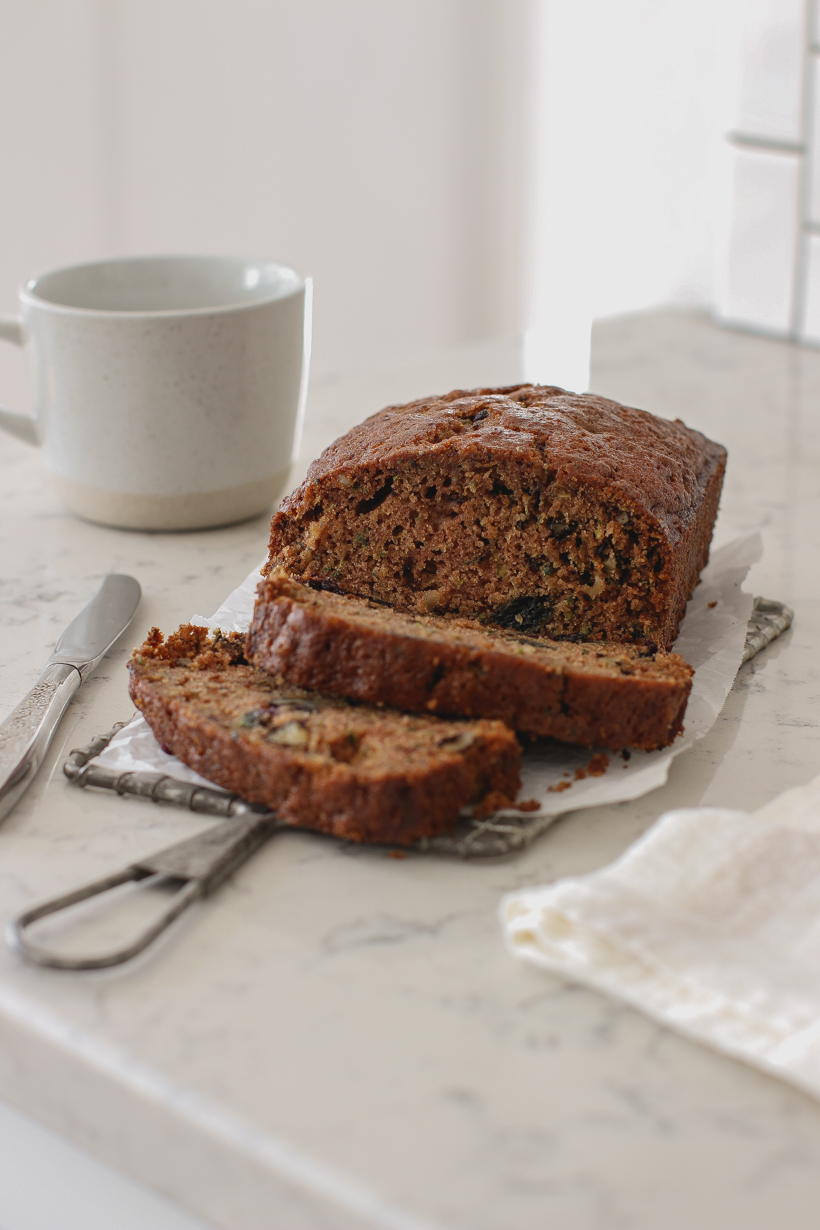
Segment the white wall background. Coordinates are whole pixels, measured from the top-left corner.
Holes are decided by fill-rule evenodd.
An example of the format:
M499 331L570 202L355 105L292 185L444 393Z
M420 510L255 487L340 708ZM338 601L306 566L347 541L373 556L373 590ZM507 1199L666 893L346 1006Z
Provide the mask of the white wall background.
M70 0L0 0L0 311L13 311L16 286L27 276L55 265L116 254L161 251L261 252L292 264L315 277L314 375L395 362L457 342L519 332L531 324L533 375L581 386L585 381L590 319L669 302L708 307L712 302L717 190L716 155L723 136L739 7L762 0L408 0ZM21 407L23 363L4 348L0 355L0 397Z
M538 163L532 320L536 327L534 364L538 375L579 387L587 369L590 319L639 310L665 303L707 308L712 304L717 192L717 157L733 99L733 77L738 41L737 0L549 0L540 7L540 44L536 133Z
M221 251L271 255L315 276L315 367L322 373L359 367L381 354L385 362L438 345L521 328L525 192L521 135L526 129L526 1L458 0L230 0L1 0L0 10L0 222L0 310L12 309L15 287L25 276L57 264L112 254L157 251Z

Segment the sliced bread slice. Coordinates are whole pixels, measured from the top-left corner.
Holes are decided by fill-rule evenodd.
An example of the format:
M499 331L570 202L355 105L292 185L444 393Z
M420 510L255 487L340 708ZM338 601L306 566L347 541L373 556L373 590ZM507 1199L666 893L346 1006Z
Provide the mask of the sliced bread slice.
M445 721L332 699L287 683L246 663L243 637L209 632L187 624L166 640L156 628L131 657L129 691L160 743L203 776L253 802L266 805L292 825L324 831L350 840L400 844L452 830L462 807L472 804L487 812L510 804L519 790L520 749L514 734L498 721Z
M373 601L309 588L277 569L260 584L246 652L250 661L298 686L413 712L500 720L517 730L570 743L614 749L633 748L649 750L668 745L680 731L694 671L681 657L646 646L549 640L491 629L471 620L403 614Z

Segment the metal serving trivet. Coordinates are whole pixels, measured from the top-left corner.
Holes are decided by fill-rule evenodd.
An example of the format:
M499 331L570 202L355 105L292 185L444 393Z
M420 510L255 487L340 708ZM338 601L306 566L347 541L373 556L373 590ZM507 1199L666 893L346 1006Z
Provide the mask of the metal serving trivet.
M155 803L168 803L196 812L226 819L246 815L251 809L255 815L273 816L263 808L249 804L236 795L214 788L194 785L166 775L141 771L116 772L102 765L91 763L105 748L113 737L127 723L117 723L109 732L97 737L84 747L71 752L64 768L65 775L77 786L108 789L122 795L132 795L148 799ZM478 821L465 809L452 835L420 839L410 849L465 858L503 856L523 849L555 821L555 816L540 816L505 810Z
M749 620L741 664L748 661L790 627L794 617L794 610L782 603L758 596L754 598L752 611Z
M96 787L185 808L193 812L221 818L221 823L122 869L27 910L8 925L7 941L33 963L55 968L75 970L98 969L120 964L143 952L193 902L210 894L276 831L291 827L273 812L218 789L187 783L167 775L138 771L118 772L93 762L125 723L117 723L111 730L70 753L63 772L78 787ZM103 953L80 957L61 953L34 940L27 929L38 920L130 882L151 880L157 883L164 880L174 891L169 901L150 924L127 943ZM557 818L553 816L536 817L500 812L482 821L463 813L454 834L421 840L412 847L419 851L453 855L463 858L501 856L526 847Z
M220 824L113 873L26 911L8 925L8 942L36 964L65 969L98 969L119 964L141 953L194 901L210 894L275 831L290 827L273 812L218 789L190 784L166 775L137 771L118 772L93 762L125 723L117 723L110 731L71 753L63 769L70 781L80 787L95 787L177 806L222 819ZM150 879L167 882L175 890L168 903L151 924L125 945L106 953L83 957L67 956L34 941L27 932L32 923L125 883ZM480 821L464 811L452 835L420 839L411 849L462 858L499 857L523 850L557 820L559 816L503 811ZM790 607L756 596L750 618L742 662L746 662L789 627L794 616Z

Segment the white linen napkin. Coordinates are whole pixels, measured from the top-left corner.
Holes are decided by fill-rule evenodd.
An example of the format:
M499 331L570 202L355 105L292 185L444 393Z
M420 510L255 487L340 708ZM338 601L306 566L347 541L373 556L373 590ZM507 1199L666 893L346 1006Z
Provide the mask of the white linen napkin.
M511 953L624 1001L680 1032L778 1076L820 1098L820 776L806 786L790 790L754 814L710 807L668 812L614 864L596 873L506 895L500 906L501 924Z

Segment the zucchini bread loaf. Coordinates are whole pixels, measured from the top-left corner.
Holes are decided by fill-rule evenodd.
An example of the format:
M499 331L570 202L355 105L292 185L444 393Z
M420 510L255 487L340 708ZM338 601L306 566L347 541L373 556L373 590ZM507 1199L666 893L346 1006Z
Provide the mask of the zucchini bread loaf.
M507 628L562 639L629 641L670 647L708 552L725 467L725 450L679 421L670 422L596 396L571 394L554 387L522 385L451 393L385 409L337 440L313 463L303 484L285 499L272 521L268 569L282 566L293 578L387 603L403 611L466 616Z
M245 653L255 665L296 685L375 704L386 704L415 712L499 719L519 731L589 746L651 750L671 743L680 730L694 671L677 655L633 645L566 643L486 628L474 620L403 614L369 600L316 591L294 581L279 569L261 583Z
M519 789L520 750L514 734L498 721L450 722L335 700L289 685L249 665L244 656L244 636L211 634L205 629L187 624L166 640L156 628L130 659L130 694L161 744L208 779L252 802L265 804L289 823L352 840L403 844L452 829L463 806L474 804L489 812L511 803Z

